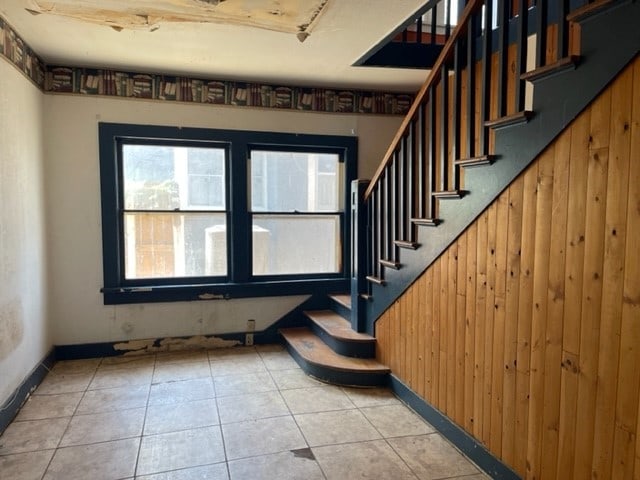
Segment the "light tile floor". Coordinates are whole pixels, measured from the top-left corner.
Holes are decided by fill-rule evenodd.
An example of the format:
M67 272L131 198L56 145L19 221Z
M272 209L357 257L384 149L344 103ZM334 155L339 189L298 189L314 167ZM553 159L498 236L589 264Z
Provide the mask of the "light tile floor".
M344 388L326 385L306 376L284 349L276 345L201 351L177 352L134 357L124 357L58 362L0 438L0 479L5 480L123 480L312 479L429 479L479 480L488 478L432 428L397 399L389 390Z

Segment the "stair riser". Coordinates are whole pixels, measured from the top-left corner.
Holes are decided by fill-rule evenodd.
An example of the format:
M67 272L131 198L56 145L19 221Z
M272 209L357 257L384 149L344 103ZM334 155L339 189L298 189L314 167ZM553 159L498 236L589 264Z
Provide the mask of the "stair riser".
M285 342L286 348L302 369L306 373L324 382L336 385L362 387L372 387L387 386L389 381L389 377L388 373L359 373L340 371L335 370L319 365L308 362L299 355L297 351Z
M349 321L350 323L351 319L351 310L347 307L339 302L331 298L330 303L331 301L330 309L337 313L342 317Z
M357 358L375 358L375 341L367 342L352 342L334 338L314 322L309 320L309 326L316 335L335 352L341 355Z

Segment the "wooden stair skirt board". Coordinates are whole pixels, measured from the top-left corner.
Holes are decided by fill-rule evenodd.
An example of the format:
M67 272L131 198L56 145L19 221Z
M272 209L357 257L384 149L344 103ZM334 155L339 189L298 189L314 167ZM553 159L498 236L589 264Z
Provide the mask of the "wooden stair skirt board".
M330 310L320 310L316 311L305 311L304 313L310 321L311 328L315 334L335 352L344 356L359 358L371 358L375 357L375 338L369 335L356 332L352 328L350 322L335 312Z
M353 358L340 355L335 352L309 329L305 328L290 328L280 330L290 353L306 373L322 381L338 385L368 387L387 385L390 369L372 359Z

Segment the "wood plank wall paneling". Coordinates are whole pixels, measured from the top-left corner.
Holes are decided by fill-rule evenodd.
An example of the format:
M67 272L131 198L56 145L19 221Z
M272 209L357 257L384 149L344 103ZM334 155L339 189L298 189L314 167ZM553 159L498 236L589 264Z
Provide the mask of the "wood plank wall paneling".
M617 78L450 247L376 323L379 358L426 401L443 412L526 479L640 479L640 237L640 58L636 58Z

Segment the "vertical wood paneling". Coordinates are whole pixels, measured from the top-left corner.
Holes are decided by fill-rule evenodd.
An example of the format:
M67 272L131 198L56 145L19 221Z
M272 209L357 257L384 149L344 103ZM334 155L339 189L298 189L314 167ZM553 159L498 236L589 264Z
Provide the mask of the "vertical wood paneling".
M440 263L440 293L438 299L440 303L440 315L439 330L440 334L439 349L439 407L441 411L447 411L447 370L449 361L447 340L449 329L453 327L449 322L449 299L447 294L448 290L448 269L449 265L448 258L449 250L444 253L437 262Z
M504 368L503 364L504 350L505 318L505 303L507 256L508 212L508 195L501 195L496 203L496 208L495 263L493 267L495 271L493 339L493 344L491 368L492 372L491 403L491 437L490 446L493 451L502 451L503 386L504 380Z
M563 331L563 349L575 355L579 353L582 286L584 254L587 186L587 170L583 164L588 155L591 111L587 110L574 121L572 128L571 147L568 209L571 213L567 221L567 232L565 286L566 292L565 301Z
M464 412L464 383L465 361L465 345L466 293L467 283L466 278L467 256L467 242L465 238L461 238L457 243L458 247L457 253L456 292L456 303L455 362L455 414L454 418L458 424L463 425L465 421Z
M544 390L544 383L545 335L547 323L547 296L549 276L549 258L551 225L549 214L552 210L554 162L555 156L555 145L551 145L541 156L538 161L537 201L536 208L536 218L544 221L537 221L534 242L535 256L534 254L533 305L531 320L531 339L529 401L528 426L527 465L529 478L540 478L535 472L540 472L542 442L542 426L540 420L543 414Z
M432 364L432 374L433 394L430 398L433 405L441 409L440 397L441 399L440 390L440 325L441 321L440 308L440 267L441 263L438 259L430 269L433 270L433 293L432 314L433 318L432 335L433 340L431 352Z
M569 163L571 142L571 129L564 131L555 143L555 150L550 242L550 248L549 277L547 297L547 320L545 336L543 417L542 419L541 478L553 478L556 472L559 437L559 415L560 399L559 394L561 379L562 335L563 327L565 263L568 194Z
M483 440L484 388L484 358L486 325L485 320L485 304L487 285L486 277L487 265L487 215L483 215L476 221L477 229L477 250L476 295L475 315L476 317L476 333L474 343L474 405L473 409L474 427L473 433L476 438Z
M433 393L433 344L434 340L433 332L434 320L432 307L434 303L433 269L429 268L423 276L425 280L424 285L425 311L425 316L424 333L422 334L426 340L424 353L425 357L425 396L422 398L437 398Z
M526 479L640 479L640 260L640 58L587 108L511 186L495 201L377 322L378 357L427 401L444 412Z
M483 376L484 390L484 405L482 423L483 436L482 439L485 444L489 446L491 439L492 387L492 372L494 319L495 309L495 279L496 275L495 268L497 202L489 207L487 214L487 239L486 282L485 317L484 354L483 362L484 370Z
M521 175L511 185L508 192L509 201L507 245L507 271L505 297L504 372L503 399L503 424L502 457L506 463L513 464L515 452L515 419L517 348L517 328L519 289L520 261L520 252L522 229L522 207L524 182Z
M445 298L449 303L448 317L446 317L447 331L447 335L446 339L447 345L447 386L446 409L447 414L456 421L455 407L456 403L455 391L456 379L456 335L457 331L456 320L457 297L456 278L457 268L458 242L454 242L448 250L447 290Z
M594 456L592 470L595 478L606 478L610 476L611 469L619 354L625 246L627 200L630 150L630 137L631 105L628 99L628 93L632 91L633 69L626 69L611 88L611 120L609 153L604 240L605 253L602 274L603 288L599 346L598 381L596 403Z
M631 134L630 146L629 193L628 197L622 307L619 368L616 402L614 439L612 469L612 478L631 478L633 474L634 455L635 457L635 479L640 478L640 442L638 436L640 416L638 416L640 388L640 330L638 324L640 317L640 263L637 258L640 247L640 160L640 86L640 63L635 63L630 130ZM634 453L634 442L636 442L638 450Z
M522 227L521 261L519 293L516 363L516 391L515 410L516 414L515 431L515 436L518 440L515 445L515 452L514 467L521 472L525 472L527 461L527 437L529 402L529 374L531 350L531 319L533 300L534 251L534 244L536 221L536 201L538 166L537 161L525 172L523 180Z
M402 340L400 347L402 349L404 356L403 362L404 368L404 376L408 381L410 388L414 389L415 387L413 379L412 366L412 351L411 344L412 338L411 334L413 313L412 306L412 299L414 295L414 289L411 289L403 300L399 304L400 309L399 316L402 320L400 320Z
M414 357L414 364L412 370L414 376L415 390L421 397L425 398L424 377L425 367L424 363L425 341L425 328L424 324L425 318L425 290L424 285L426 282L426 277L422 276L419 280L418 287L414 293L414 315L413 319L414 323L413 333L414 341L413 353Z
M467 281L465 305L465 333L464 354L465 358L464 379L464 427L467 431L472 432L474 427L474 387L475 369L474 365L475 339L476 335L475 328L476 324L475 309L476 282L477 276L477 224L473 223L466 232L467 248L467 258L466 271Z
M577 415L580 420L577 424L576 433L576 454L574 458L574 476L578 478L588 478L591 474L592 455L593 451L599 349L600 318L602 294L602 275L604 251L604 224L605 218L608 158L608 148L599 145L608 145L609 132L608 128L600 130L595 126L609 125L611 98L611 92L609 88L593 103L591 117L591 142L599 147L590 150L588 171L585 249L580 345L580 354Z
M566 241L565 276L565 291L563 317L560 401L560 412L557 478L573 478L573 460L575 452L575 436L579 373L578 369L579 363L580 324L582 301L582 279L583 275L587 185L587 171L583 164L588 155L590 118L590 110L586 110L582 115L575 120L571 129L571 141L569 163L568 209Z

